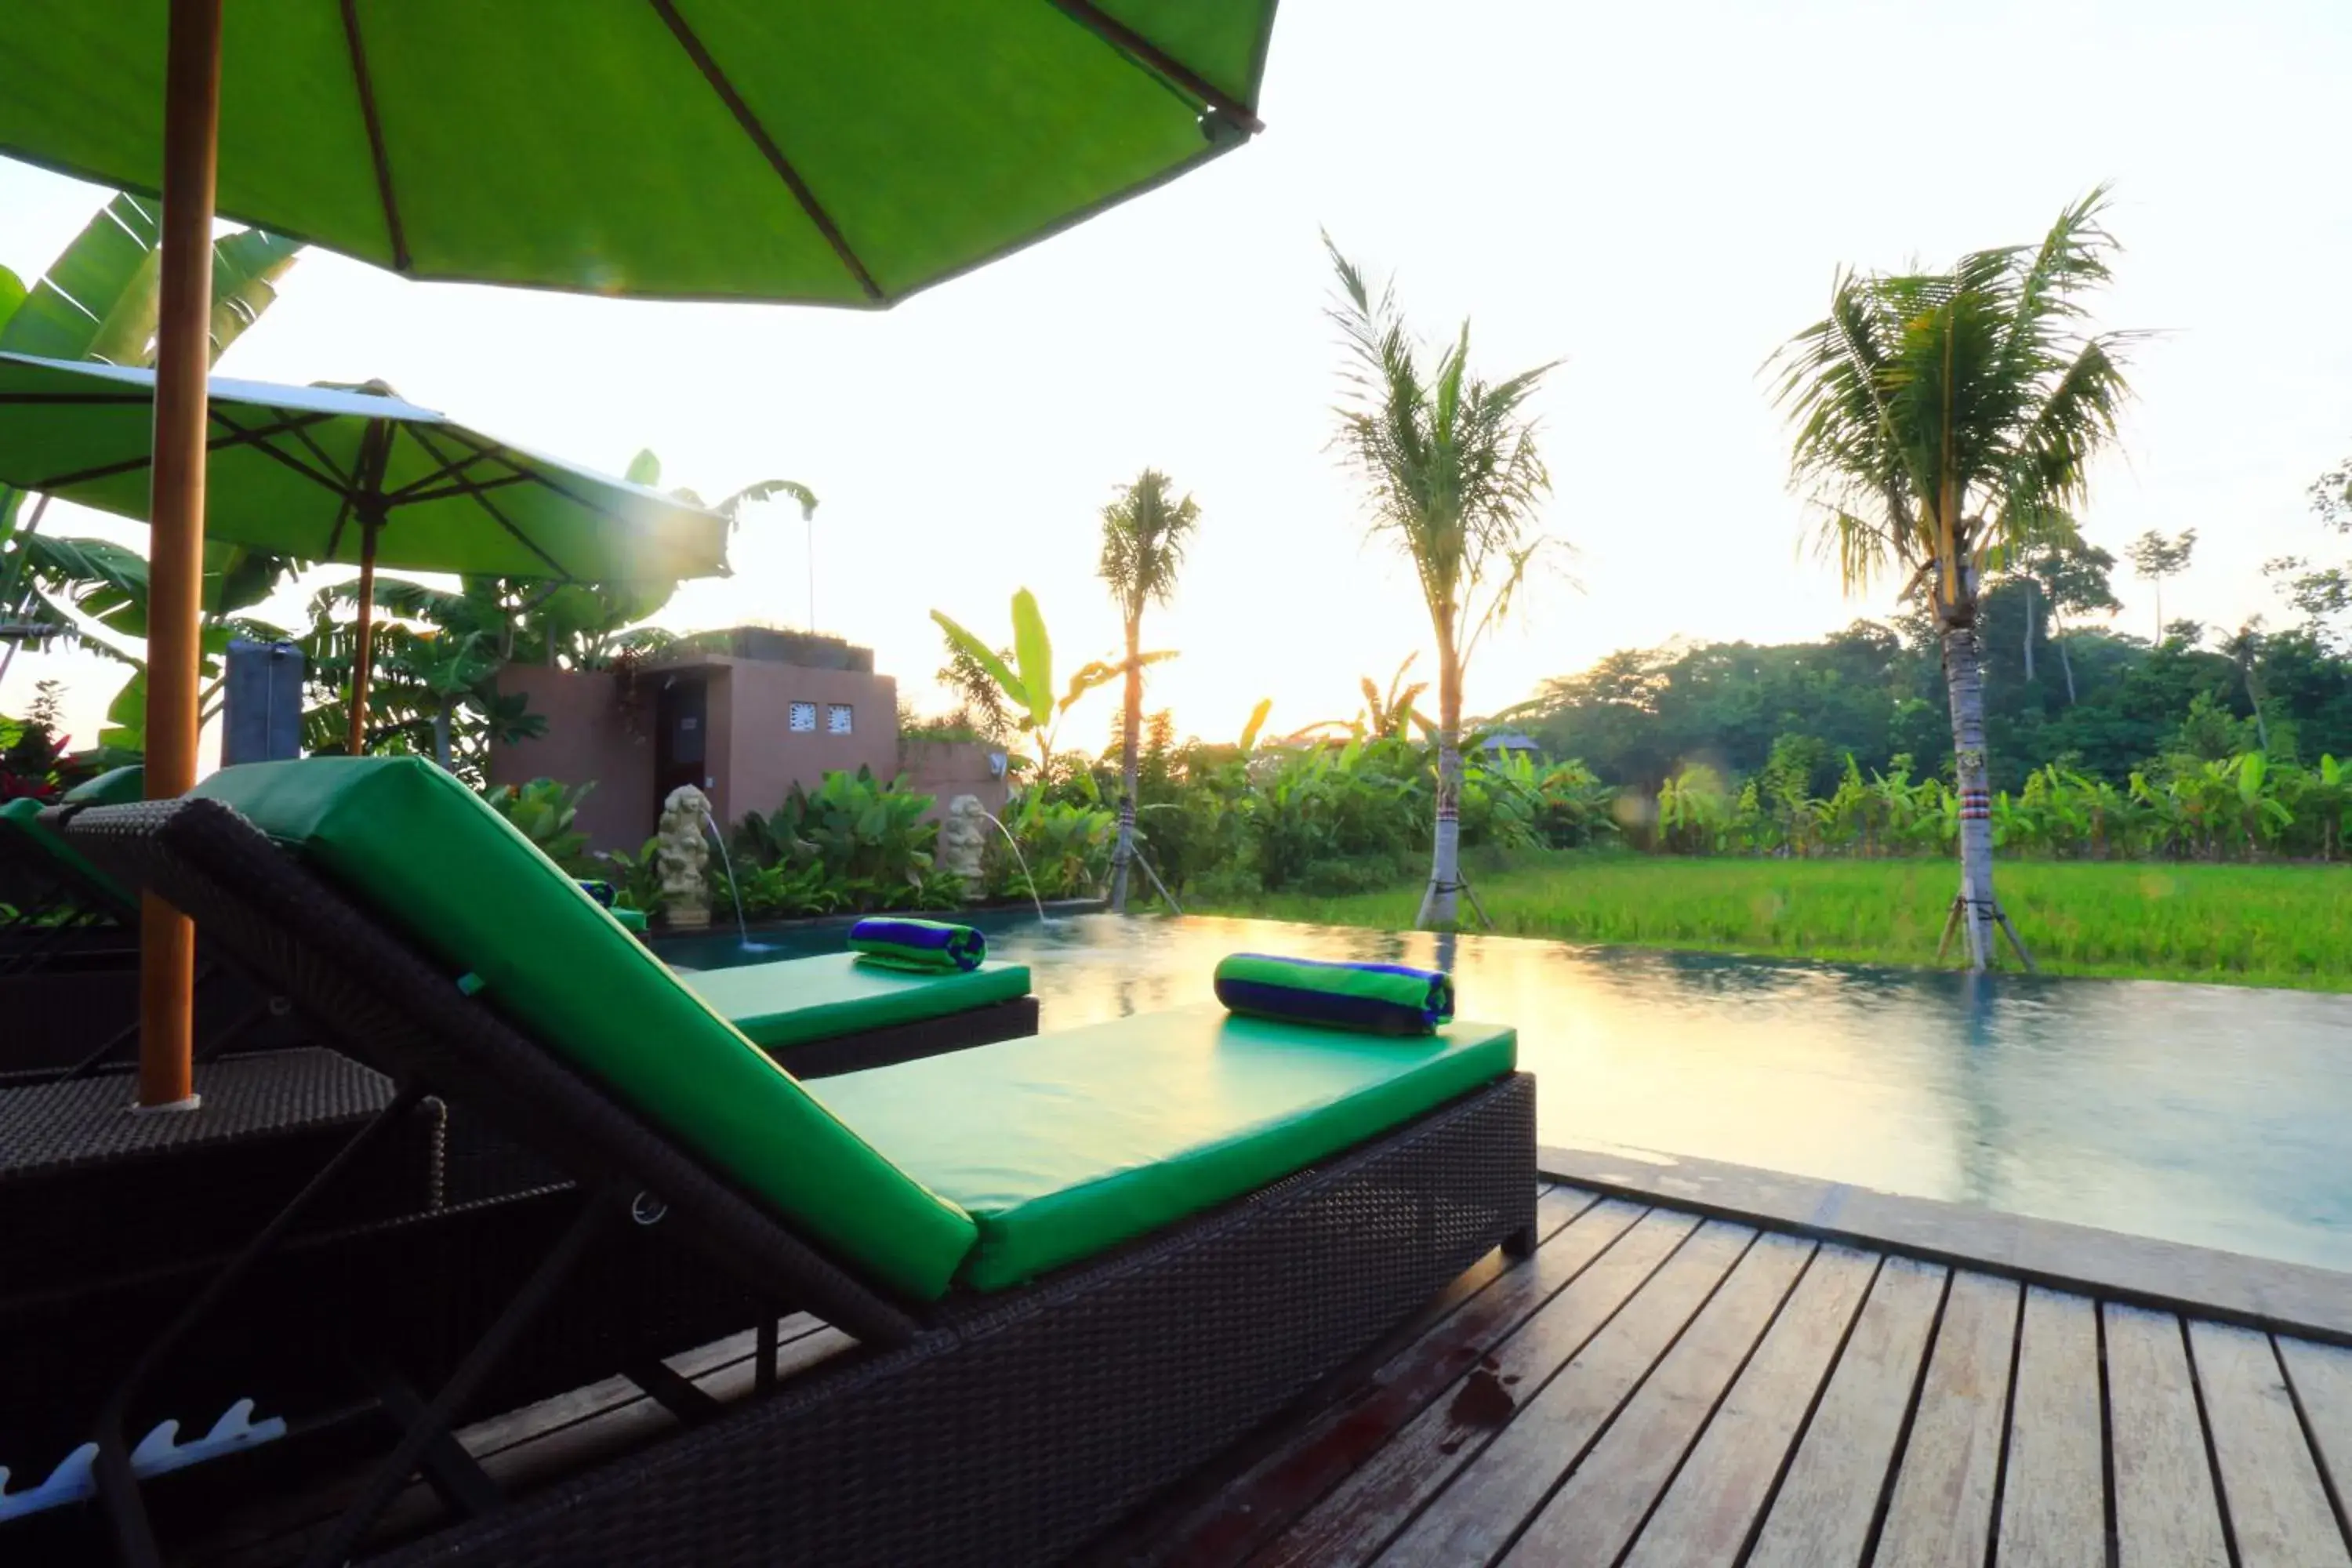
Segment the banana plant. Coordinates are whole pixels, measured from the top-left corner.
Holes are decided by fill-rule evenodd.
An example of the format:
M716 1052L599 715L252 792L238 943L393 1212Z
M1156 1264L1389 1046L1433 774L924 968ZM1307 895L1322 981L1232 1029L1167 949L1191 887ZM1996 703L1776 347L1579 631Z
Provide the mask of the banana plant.
M151 368L159 309L161 204L126 193L107 203L29 289L12 273L0 272L0 351ZM0 488L0 620L18 632L0 658L0 676L25 633L88 637L58 603L90 595L102 601L125 590L125 580L108 553L129 554L96 540L47 541L73 548L43 553L38 546L47 498L31 502L20 492ZM215 242L209 353L214 363L275 300L278 283L304 247L301 242L255 228L223 236ZM224 569L207 548L208 611L215 570L262 574L273 583L297 565L291 559L246 552L241 562ZM120 722L129 712L121 698L110 716L118 721L110 743L138 744L144 720ZM142 561L135 594L142 639L145 588ZM85 578L68 575L77 565L92 568ZM102 643L103 651L129 658L124 650ZM129 695L143 705L143 687ZM47 589L33 586L46 570Z
M930 613L953 648L976 663L1003 692L1018 729L1033 737L1038 749L1041 779L1050 774L1055 751L1053 742L1061 718L1087 693L1124 677L1124 664L1093 660L1081 668L1057 697L1051 639L1034 595L1024 586L1012 597L1014 661L1009 666L991 646L937 608ZM1177 657L1172 649L1139 654L1136 661L1139 668Z

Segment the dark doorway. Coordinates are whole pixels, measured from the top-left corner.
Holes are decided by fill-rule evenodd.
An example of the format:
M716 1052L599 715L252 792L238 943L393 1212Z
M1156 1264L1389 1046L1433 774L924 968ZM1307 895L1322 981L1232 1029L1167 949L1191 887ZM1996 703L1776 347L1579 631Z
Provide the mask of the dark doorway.
M657 821L661 805L672 791L686 784L707 788L707 679L700 676L675 675L666 679L656 697L655 763L655 814Z

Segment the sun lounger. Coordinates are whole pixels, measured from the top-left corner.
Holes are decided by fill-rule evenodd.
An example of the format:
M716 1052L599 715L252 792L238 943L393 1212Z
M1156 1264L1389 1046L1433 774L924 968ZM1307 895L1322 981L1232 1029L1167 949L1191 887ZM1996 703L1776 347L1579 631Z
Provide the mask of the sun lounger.
M845 952L712 970L676 972L688 987L797 1077L812 1079L1036 1033L1039 1010L1026 966L992 962L968 972L922 973L880 967Z
M1513 1069L1510 1030L1455 1024L1427 1038L1384 1041L1197 1010L1017 1040L801 1085L676 979L464 786L419 763L329 759L228 770L183 803L84 810L60 823L68 841L114 875L152 887L292 992L352 1056L497 1122L577 1180L573 1222L529 1269L509 1251L498 1283L515 1293L467 1354L402 1368L433 1395L315 1550L333 1561L362 1546L383 1503L423 1458L440 1455L452 1416L485 1408L507 1356L590 1298L576 1272L607 1237L657 1241L731 1281L751 1324L788 1308L813 1311L859 1341L858 1351L692 1423L688 1431L510 1502L446 1478L440 1489L474 1512L391 1558L400 1563L1031 1563L1071 1551L1380 1339L1485 1251L1533 1242L1534 1085ZM146 1542L121 1408L137 1405L142 1372L101 1426L98 1481L126 1543ZM193 1362L206 1322L194 1313L148 1349L149 1369ZM232 1275L271 1268L266 1236Z

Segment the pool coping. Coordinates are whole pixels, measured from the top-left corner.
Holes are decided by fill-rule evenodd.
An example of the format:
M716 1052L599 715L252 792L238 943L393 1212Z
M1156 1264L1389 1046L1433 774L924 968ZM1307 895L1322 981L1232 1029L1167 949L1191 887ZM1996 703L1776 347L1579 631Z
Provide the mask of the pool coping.
M1540 1173L1607 1194L1956 1266L2005 1275L2035 1284L2352 1347L2352 1274L2061 1222L2007 1214L1964 1204L1902 1195L1833 1181L1697 1158L1546 1146L1538 1151Z

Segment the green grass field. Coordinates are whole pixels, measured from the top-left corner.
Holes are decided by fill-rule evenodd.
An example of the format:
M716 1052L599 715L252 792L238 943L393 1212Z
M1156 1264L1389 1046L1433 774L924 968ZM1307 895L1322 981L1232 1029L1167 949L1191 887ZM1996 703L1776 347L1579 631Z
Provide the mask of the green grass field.
M1795 861L1563 854L1472 876L1498 933L1575 942L1920 965L1931 963L1958 873L1952 861ZM1997 866L1996 889L2043 972L2352 991L2352 867L2019 862ZM1408 929L1417 910L1417 885L1338 899L1271 895L1250 903L1187 910L1389 929Z

